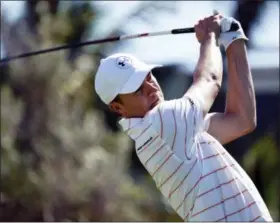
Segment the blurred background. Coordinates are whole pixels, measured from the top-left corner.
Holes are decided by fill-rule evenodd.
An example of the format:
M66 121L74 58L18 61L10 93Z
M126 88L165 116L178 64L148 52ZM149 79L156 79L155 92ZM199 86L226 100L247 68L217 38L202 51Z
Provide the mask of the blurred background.
M5 221L182 221L163 199L135 154L132 141L120 131L117 117L102 104L93 89L94 75L100 59L112 53L119 52L131 53L149 63L162 63L163 67L154 72L162 86L166 99L181 97L192 82L192 73L199 55L199 46L193 34L154 37L123 41L78 48L21 59L7 64L1 64L1 187L0 220ZM279 70L279 2L258 0L220 1L157 1L90 1L28 0L26 1L1 1L1 58L35 50L66 44L124 34L158 31L193 26L198 20L211 14L215 8L226 16L232 16L239 20L250 40L247 46L257 99L258 126L254 132L227 145L226 148L244 168L255 183L266 203L275 221L280 221L280 123ZM224 110L227 73L224 68L224 86L211 110L220 112Z

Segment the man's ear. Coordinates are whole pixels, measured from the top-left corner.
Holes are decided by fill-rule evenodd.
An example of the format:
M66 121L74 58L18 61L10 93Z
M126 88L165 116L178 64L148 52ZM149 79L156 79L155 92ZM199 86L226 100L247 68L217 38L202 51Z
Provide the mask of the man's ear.
M124 111L124 109L123 105L117 102L112 102L108 105L109 107L109 108L111 111L116 113L120 115L123 115Z

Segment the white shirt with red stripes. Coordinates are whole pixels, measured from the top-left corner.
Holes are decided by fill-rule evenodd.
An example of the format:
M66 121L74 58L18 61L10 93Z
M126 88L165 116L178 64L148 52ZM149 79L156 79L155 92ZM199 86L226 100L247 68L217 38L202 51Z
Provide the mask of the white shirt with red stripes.
M120 120L120 124L125 132L135 141L136 152L141 162L153 178L158 188L172 207L184 221L273 221L264 202L252 181L241 167L216 139L211 136L206 132L207 124L203 119L202 111L199 100L195 98L184 97L176 100L165 101L151 110L144 118L133 118Z

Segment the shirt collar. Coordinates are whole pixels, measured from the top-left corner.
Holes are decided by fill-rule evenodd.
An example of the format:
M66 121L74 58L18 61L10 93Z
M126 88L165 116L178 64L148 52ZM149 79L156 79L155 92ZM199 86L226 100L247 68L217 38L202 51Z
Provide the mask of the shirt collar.
M131 139L136 140L139 136L143 130L142 124L144 124L144 118L134 118L124 119L124 118L120 120L119 123L122 127L123 131L126 132L126 133Z
M140 118L122 118L119 122L119 123L123 130L127 134L133 139L137 138L141 133L143 131L143 127L145 128L151 122L150 117L151 111L149 111L144 117Z
M123 130L123 131L127 131L131 129L141 122L144 119L140 118L122 118L119 122L119 123L121 126Z

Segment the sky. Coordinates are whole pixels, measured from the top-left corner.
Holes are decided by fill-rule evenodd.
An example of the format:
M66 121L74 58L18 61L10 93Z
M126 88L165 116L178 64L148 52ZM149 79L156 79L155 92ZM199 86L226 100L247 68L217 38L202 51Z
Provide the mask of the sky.
M90 35L89 39L94 39L103 38L114 27L122 20L124 24L125 30L128 34L169 30L176 28L191 27L200 19L211 14L214 9L227 16L231 16L234 10L235 3L232 1L198 1L194 3L193 1L175 1L176 13L167 13L157 12L151 13L151 24L138 20L134 20L128 21L124 19L126 14L138 6L142 2L134 1L98 1L97 4L107 11L110 11L110 15L101 20L94 32ZM199 54L199 45L194 34L184 34L180 35L170 35L129 40L124 40L123 47L114 51L108 53L124 52L133 54L146 62L166 64L175 63L184 64L193 69L197 61ZM264 47L275 48L275 50L266 52L262 51L249 51L248 54L250 63L252 67L263 67L272 66L279 67L279 3L276 1L268 1L264 13L254 28L251 41L256 47L260 48ZM14 21L20 17L23 10L24 1L1 1L1 9L7 12L10 21ZM4 56L1 46L1 58Z

